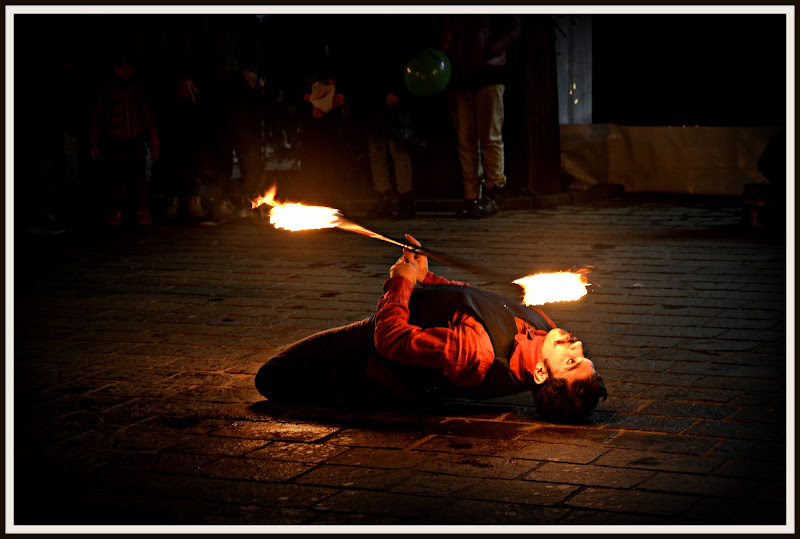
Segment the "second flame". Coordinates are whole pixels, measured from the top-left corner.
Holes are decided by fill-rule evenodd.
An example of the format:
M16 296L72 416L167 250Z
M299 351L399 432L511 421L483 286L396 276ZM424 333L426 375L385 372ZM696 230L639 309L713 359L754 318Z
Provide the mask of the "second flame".
M586 288L589 284L584 273L556 272L554 273L544 273L523 277L512 282L524 288L523 303L527 305L539 305L556 302L577 300L587 294Z

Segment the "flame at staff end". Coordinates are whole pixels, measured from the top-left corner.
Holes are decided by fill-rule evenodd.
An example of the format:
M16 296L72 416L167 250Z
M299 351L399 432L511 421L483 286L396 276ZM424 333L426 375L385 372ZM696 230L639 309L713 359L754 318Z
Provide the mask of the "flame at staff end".
M512 282L521 286L524 291L524 297L522 301L525 305L540 305L548 303L577 300L587 294L586 288L589 284L584 273L557 272L553 273L544 273L523 277Z
M340 211L334 208L318 206L310 206L299 203L279 203L275 200L276 186L272 186L266 194L250 202L253 209L265 204L271 206L269 215L271 224L278 228L293 231L328 228L334 228L340 224L342 215Z

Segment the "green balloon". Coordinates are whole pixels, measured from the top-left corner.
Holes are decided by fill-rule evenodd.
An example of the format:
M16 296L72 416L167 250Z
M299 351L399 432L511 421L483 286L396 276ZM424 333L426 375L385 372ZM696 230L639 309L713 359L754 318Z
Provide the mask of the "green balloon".
M403 76L405 86L411 93L417 96L433 96L444 90L450 82L452 71L450 60L444 52L434 49L424 49L406 64Z

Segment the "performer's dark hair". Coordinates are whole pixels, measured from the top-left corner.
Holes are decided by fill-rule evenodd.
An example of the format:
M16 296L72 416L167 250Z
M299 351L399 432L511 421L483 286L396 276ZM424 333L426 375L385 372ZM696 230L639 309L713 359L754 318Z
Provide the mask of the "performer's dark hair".
M587 379L573 381L570 385L566 380L556 378L545 363L548 374L547 380L543 383L532 388L533 400L537 411L542 418L550 421L566 423L573 423L578 422L589 416L597 405L601 397L605 400L608 394L602 377L596 373Z

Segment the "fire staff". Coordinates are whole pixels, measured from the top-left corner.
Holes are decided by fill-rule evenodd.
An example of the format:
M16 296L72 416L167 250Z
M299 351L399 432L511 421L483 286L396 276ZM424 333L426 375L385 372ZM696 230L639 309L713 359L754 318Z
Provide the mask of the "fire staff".
M607 394L602 377L595 370L593 362L584 356L582 343L565 330L558 328L544 312L496 294L439 277L429 271L427 258L422 254L404 248L403 256L391 267L375 317L321 332L297 342L280 351L260 368L255 381L258 391L273 402L352 404L368 401L430 405L443 396L490 398L531 391L537 411L544 419L561 422L573 422L586 418ZM421 246L412 236L405 236L414 245Z

